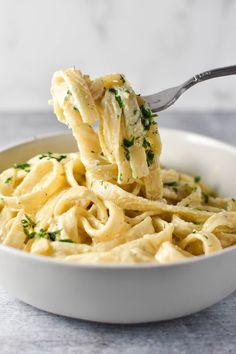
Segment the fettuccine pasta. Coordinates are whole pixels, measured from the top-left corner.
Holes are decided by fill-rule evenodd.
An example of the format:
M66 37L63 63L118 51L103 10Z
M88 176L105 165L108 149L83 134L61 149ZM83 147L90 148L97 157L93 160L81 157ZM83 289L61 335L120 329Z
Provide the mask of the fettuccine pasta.
M156 119L141 96L136 95L126 78L119 74L108 75L95 80L74 68L56 72L52 79L51 102L58 120L70 128L78 145L78 152L61 154L49 152L38 155L26 162L16 164L0 174L0 239L3 244L35 254L59 258L67 261L79 263L151 263L163 264L210 254L236 244L236 203L234 199L217 197L212 189L202 182L199 176L194 177L171 169L166 169L160 166L161 143ZM94 128L95 122L99 129Z

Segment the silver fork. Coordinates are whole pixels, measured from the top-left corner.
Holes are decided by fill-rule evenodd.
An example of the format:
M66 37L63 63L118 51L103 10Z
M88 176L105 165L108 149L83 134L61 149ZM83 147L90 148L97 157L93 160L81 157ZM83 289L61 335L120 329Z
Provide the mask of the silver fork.
M186 81L182 84L178 86L166 89L155 94L144 96L143 97L148 103L153 113L154 112L158 112L166 109L175 103L180 96L187 90L198 83L214 78L236 74L236 64L231 66L223 67L210 70L204 72L193 76L193 77Z

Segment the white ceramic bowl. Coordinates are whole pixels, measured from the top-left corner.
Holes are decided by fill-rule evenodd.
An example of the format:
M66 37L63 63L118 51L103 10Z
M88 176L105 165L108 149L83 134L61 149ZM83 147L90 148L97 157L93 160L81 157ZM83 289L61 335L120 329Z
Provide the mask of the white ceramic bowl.
M182 262L169 265L151 265L103 266L67 264L60 261L41 256L32 255L4 246L0 244L0 286L5 288L12 294L23 301L44 310L54 313L82 319L114 323L135 323L170 319L190 314L203 309L217 302L232 292L236 289L236 246L207 257L202 256L187 262ZM217 189L221 195L236 197L236 149L230 146L209 138L185 132L161 129L161 133L163 144L162 164L200 176L208 183ZM23 162L36 154L49 151L62 152L76 151L76 146L70 134L57 134L33 140L0 152L0 171L13 164Z

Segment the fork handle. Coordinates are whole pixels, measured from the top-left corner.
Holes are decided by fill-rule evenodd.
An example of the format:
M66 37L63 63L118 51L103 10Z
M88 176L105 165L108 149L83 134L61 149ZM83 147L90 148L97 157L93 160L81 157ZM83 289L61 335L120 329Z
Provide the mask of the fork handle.
M200 82L214 78L219 77L225 76L232 75L236 74L236 65L231 65L233 66L222 67L206 71L201 73L194 76L183 84L183 87L185 90Z

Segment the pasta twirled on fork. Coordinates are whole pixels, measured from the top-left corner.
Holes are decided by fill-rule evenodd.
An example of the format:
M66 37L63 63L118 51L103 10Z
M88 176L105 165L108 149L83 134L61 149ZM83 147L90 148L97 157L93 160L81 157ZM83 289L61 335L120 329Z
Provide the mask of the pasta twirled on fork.
M160 167L161 143L156 120L145 101L135 93L124 75L116 74L106 76L93 80L79 70L72 68L54 73L51 91L54 111L59 121L70 127L78 145L78 152L61 154L48 152L34 157L26 163L15 165L0 174L0 239L3 244L37 254L60 258L68 261L82 263L165 263L187 259L203 254L210 254L236 243L236 203L234 199L216 197L213 191L198 178ZM98 131L92 126L98 123Z

